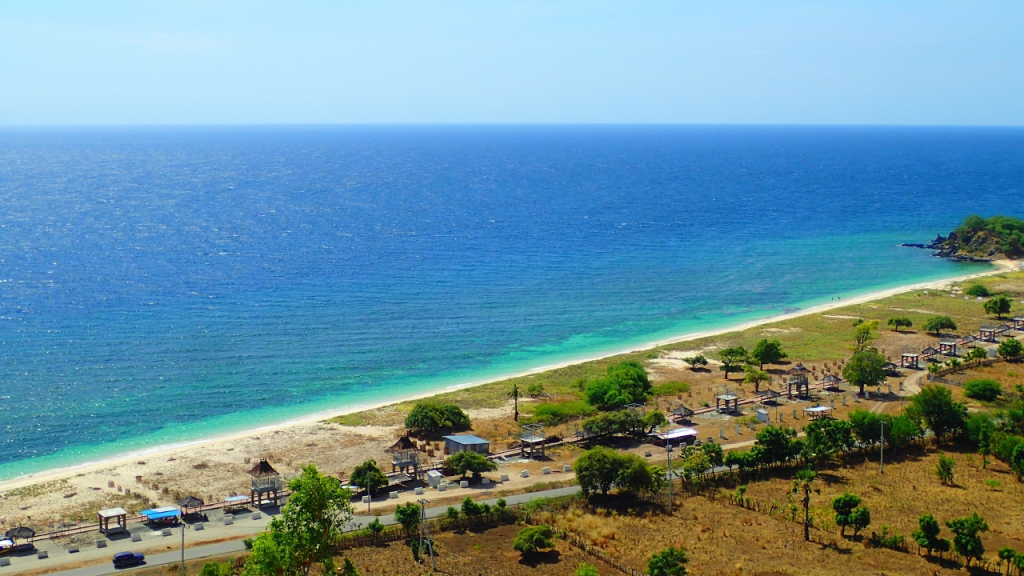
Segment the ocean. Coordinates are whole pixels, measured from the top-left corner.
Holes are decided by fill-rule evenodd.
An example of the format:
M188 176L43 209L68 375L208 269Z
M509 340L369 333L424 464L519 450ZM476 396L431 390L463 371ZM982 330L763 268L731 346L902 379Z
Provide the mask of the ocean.
M979 271L986 265L953 263L898 244L927 242L973 213L1024 216L1024 130L985 128L679 126L256 126L248 127L2 128L0 136L0 479L447 387L757 319L859 293Z

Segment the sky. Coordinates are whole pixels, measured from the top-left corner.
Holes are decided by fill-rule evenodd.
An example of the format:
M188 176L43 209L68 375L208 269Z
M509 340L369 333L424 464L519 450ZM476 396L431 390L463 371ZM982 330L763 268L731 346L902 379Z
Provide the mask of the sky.
M733 2L726 0L453 1L181 1L143 2L14 0L0 3L0 125L133 124L424 123L658 123L1024 125L1024 1L811 1Z

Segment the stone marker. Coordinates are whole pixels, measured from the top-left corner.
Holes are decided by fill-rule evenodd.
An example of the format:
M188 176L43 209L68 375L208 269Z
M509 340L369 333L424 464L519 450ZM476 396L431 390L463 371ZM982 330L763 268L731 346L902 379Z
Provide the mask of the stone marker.
M233 525L234 518L231 516L224 516L223 521L224 525Z
M501 481L504 482L508 482L509 480L509 475L507 474L502 474L501 477Z
M0 558L0 567L10 566L10 559L5 557L4 558Z
M73 546L68 548L68 553L72 554L77 553L79 552L79 548Z
M572 467L570 464L566 464L564 465L563 466L563 472L570 472L572 471Z
M107 546L107 541L105 540L96 540L95 544L97 548L106 548Z
M794 420L799 419L798 411L797 409L793 409L793 418Z
M370 503L371 501L371 497L369 496L363 496L362 499L362 503Z
M168 537L166 536L171 536L171 530L169 529L163 529L161 532L161 536Z
M422 487L417 487L415 488L414 489L414 494L417 495L423 495L424 492Z
M735 435L740 435L740 427L738 423L736 423L735 426Z
M261 519L261 515L259 512L255 512L257 513L252 514L251 519L254 520L259 520Z
M447 489L447 484L439 484L437 488L438 491L446 491Z
M542 475L549 475L551 472L550 468L548 467L543 467L541 470Z
M388 493L388 499L398 499L398 493L397 491L393 491Z
M648 458L650 458L652 455L651 451L645 451L644 456Z
M44 550L38 550L37 553L37 558L40 559L47 559L48 557L48 551Z
M132 534L131 537L131 541L134 542L141 542L142 538L141 535L137 534Z
M489 478L485 477L484 476L481 480L481 484L487 486L485 485L490 485L491 482Z
M193 530L198 531L203 531L204 529L204 525L201 521L193 525Z
M520 475L523 478L528 478L529 476L529 474L527 470L523 470Z

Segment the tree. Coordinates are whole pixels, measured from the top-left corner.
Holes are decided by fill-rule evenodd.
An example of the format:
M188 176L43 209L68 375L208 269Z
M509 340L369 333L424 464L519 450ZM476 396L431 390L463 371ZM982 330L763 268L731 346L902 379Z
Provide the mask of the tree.
M289 482L290 496L280 515L271 520L268 531L260 533L253 542L252 552L245 565L243 572L245 576L308 575L313 565L320 565L324 573L331 573L335 571L333 546L343 533L344 524L352 518L351 493L334 478L320 474L314 465L304 466L302 474Z
M759 392L759 385L763 382L771 382L771 375L767 372L757 369L752 366L746 366L744 369L746 375L743 383L754 384L755 388L755 392Z
M981 540L978 536L978 532L987 532L989 528L984 519L975 512L970 516L947 521L946 525L954 533L953 546L957 554L967 559L968 568L972 559L981 560L985 550Z
M871 517L869 510L865 506L860 506L853 510L850 516L850 523L854 530L854 536L858 535L859 531L870 525Z
M702 354L698 354L688 357L684 357L683 360L685 362L689 365L691 370L695 370L699 367L703 367L708 365L708 361L706 357Z
M861 352L867 350L870 344L876 337L874 330L877 329L878 321L862 321L855 323L854 338L854 342L853 348L854 352Z
M349 480L350 484L366 489L368 494L372 497L375 492L380 489L386 487L390 482L375 460L371 459L355 467Z
M949 541L938 537L941 527L936 519L930 514L919 516L919 529L912 532L912 536L920 547L925 548L930 556L933 550L941 552L949 551L950 546Z
M957 330L957 326L955 322L951 317L942 315L944 316L934 316L927 319L923 325L925 331L938 335L944 330Z
M747 363L749 359L749 355L746 349L742 346L736 346L723 349L719 352L719 356L722 363L721 369L725 374L726 380L731 372L737 372L741 370L743 364Z
M880 439L881 426L885 420L883 415L872 412L873 411L858 408L850 412L848 416L852 431L857 440L863 443L872 444Z
M954 469L956 462L952 458L940 453L938 457L936 468L936 473L942 484L947 485L954 485Z
M687 571L685 566L689 560L684 550L673 547L669 547L651 556L647 564L647 573L651 576L685 576Z
M484 456L475 452L464 451L453 454L446 459L445 465L455 473L460 474L465 477L467 473L472 472L476 474L497 470L497 464L489 460Z
M620 454L618 458L617 472L614 483L619 490L642 496L647 496L656 493L664 487L665 477L663 470L655 466L649 466L643 458L634 454Z
M886 430L886 441L895 451L908 445L912 441L922 436L923 432L917 422L905 415L900 415L890 420Z
M899 332L901 328L910 328L913 324L910 318L903 316L899 317L889 318L887 322L888 325L894 328L895 331Z
M993 401L1002 395L1002 388L998 381L991 379L982 378L968 380L964 385L964 395L970 398L986 401Z
M523 554L534 554L541 550L552 548L554 545L551 539L553 538L553 532L549 525L540 525L538 526L529 526L520 530L516 536L513 543L513 549Z
M602 410L614 409L630 403L639 402L650 396L653 390L647 374L642 365L635 361L626 361L608 367L606 377L588 383L585 388L585 395L588 403Z
M1009 571L1012 561L1016 558L1017 554L1015 549L1009 546L1003 546L998 552L998 557L1006 563L1006 574L1009 575Z
M832 461L838 453L848 449L853 446L852 428L849 422L829 419L820 419L811 422L804 427L805 434L803 451L805 458L809 461L815 461L819 463L826 463Z
M987 314L996 315L999 320L1004 315L1011 313L1012 301L1005 295L998 295L984 302L984 310Z
M978 284L973 284L965 290L965 295L975 297L987 297L991 295L990 291L984 285Z
M532 398L537 398L546 395L544 385L542 382L534 382L529 385L527 389L528 395Z
M999 344L997 351L999 355L1008 361L1014 361L1020 359L1024 351L1024 345L1017 339L1010 338L1005 340Z
M755 346L751 354L752 359L759 364L759 369L763 370L765 364L776 364L781 360L789 356L782 350L781 342L777 339L761 339Z
M885 382L887 359L880 353L874 350L862 350L854 354L843 370L843 377L853 385L859 386L861 395L863 395L865 386L878 386Z
M1024 480L1024 442L1018 442L1011 453L1009 464L1019 481Z
M469 416L456 405L449 403L438 403L430 401L424 401L416 403L405 419L405 427L416 434L435 434L448 430L456 431L467 430L471 428L471 422Z
M517 384L514 384L508 394L509 398L513 399L514 403L514 421L518 422L518 400L520 396L520 392Z
M966 407L961 403L955 402L949 389L939 385L926 385L912 399L913 414L919 415L939 440L950 434L962 431L964 427L967 411Z
M986 348L976 347L967 352L963 357L965 361L977 361L986 359L988 355Z
M575 573L575 576L599 576L598 570L595 566L584 563L579 564Z
M769 425L756 433L755 440L755 446L760 448L762 458L764 462L772 464L785 462L796 456L800 452L796 449L795 442L798 432L791 428L781 426Z
M977 413L972 415L966 424L969 439L978 446L978 453L982 455L982 462L983 468L987 468L987 457L991 452L991 444L992 436L995 432L995 424L987 414Z
M421 508L416 502L410 502L404 505L397 505L394 512L394 516L396 520L403 528L406 534L410 534L419 528L421 521Z
M853 524L851 516L853 512L861 503L861 498L851 493L847 492L833 499L832 504L833 511L835 512L835 522L841 529L841 536L845 536L845 530L847 526Z
M802 495L801 501L804 512L804 517L803 524L805 541L810 541L809 530L811 523L809 512L810 497L812 492L818 492L812 485L817 475L812 469L808 468L797 472L793 482L792 494Z
M476 503L468 496L461 502L461 513L467 518L475 519L481 516L484 513L483 506Z
M379 518L375 517L372 521L367 524L367 529L374 538L376 539L381 535L384 530L384 525L380 522Z
M647 434L651 433L656 428L668 424L668 420L660 410L653 410L643 416L642 424Z
M724 461L724 452L720 444L712 442L710 443L705 443L701 446L701 450L708 459L708 461L711 467L717 467L722 465Z
M582 493L586 496L599 492L603 495L607 495L617 478L620 459L616 451L603 447L595 447L582 455L574 462L574 468Z

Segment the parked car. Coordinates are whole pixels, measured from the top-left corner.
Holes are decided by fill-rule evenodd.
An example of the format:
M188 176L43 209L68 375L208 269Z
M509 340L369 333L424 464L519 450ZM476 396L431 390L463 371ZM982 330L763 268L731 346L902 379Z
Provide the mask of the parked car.
M126 552L117 553L113 558L113 564L115 568L123 568L143 564L145 559L144 554L140 553Z

